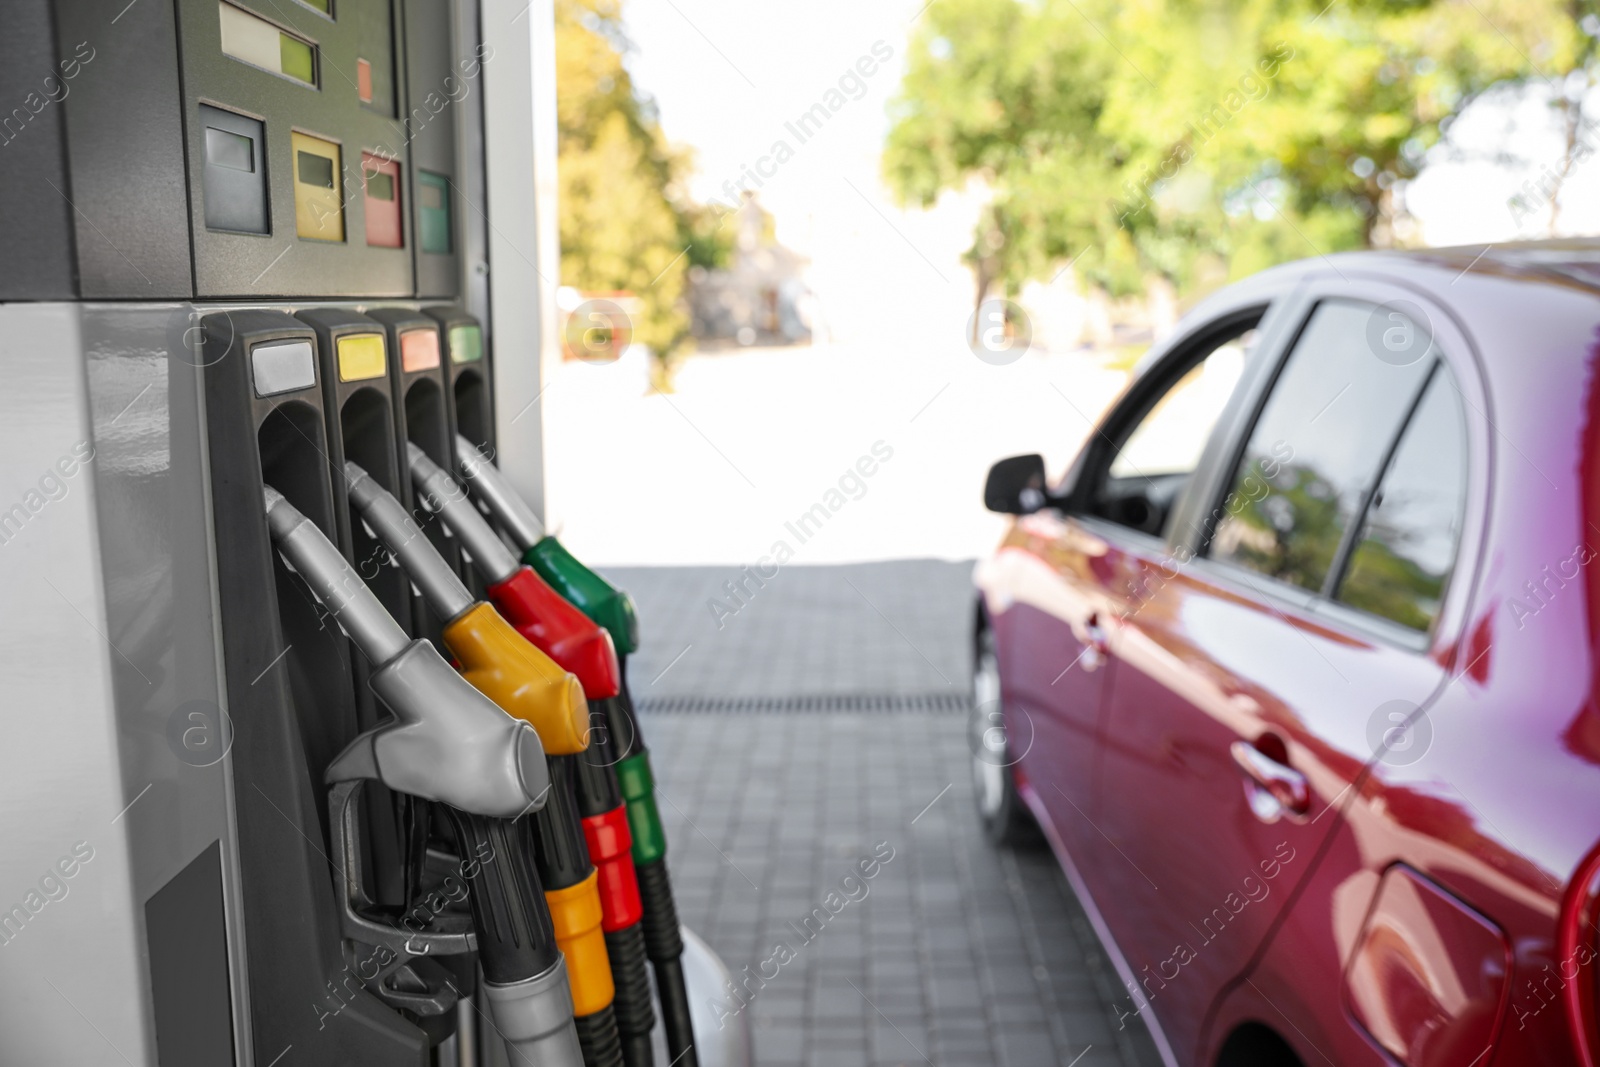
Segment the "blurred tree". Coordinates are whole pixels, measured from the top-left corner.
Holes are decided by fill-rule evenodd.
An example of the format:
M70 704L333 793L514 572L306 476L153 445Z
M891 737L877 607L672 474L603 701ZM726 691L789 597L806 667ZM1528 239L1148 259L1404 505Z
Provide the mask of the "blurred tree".
M561 267L563 283L585 291L627 290L639 299L633 323L633 339L649 346L664 365L689 335L690 317L684 299L687 270L694 264L717 266L726 260L729 236L718 232L716 213L689 200L682 179L693 161L666 145L652 102L637 92L622 61L629 45L622 28L620 0L556 0L556 31Z
M1139 293L1158 274L1187 294L1285 260L1356 247L1389 245L1404 237L1399 191L1468 102L1497 83L1563 79L1593 61L1594 40L1582 27L1593 0L1143 0L933 0L914 33L882 160L887 182L905 202L929 206L945 191L978 187L989 196L968 255L980 302L996 287L1015 293L1026 280L1048 280L1073 258L1078 276L1116 296Z

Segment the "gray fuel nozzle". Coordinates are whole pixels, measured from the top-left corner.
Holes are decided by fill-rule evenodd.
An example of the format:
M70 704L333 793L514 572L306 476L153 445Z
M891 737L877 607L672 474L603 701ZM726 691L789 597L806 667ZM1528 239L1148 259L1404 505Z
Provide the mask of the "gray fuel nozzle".
M455 439L458 468L475 495L483 501L520 550L525 551L539 541L544 533L543 526L519 493L507 481L505 475L466 438L458 434Z
M395 555L430 607L439 618L448 622L472 607L476 601L446 560L423 534L422 530L400 502L357 464L346 461L345 474L350 500L387 548Z
M436 510L491 586L509 579L520 570L521 564L468 499L465 489L415 445L408 443L407 449L410 473L416 488L430 510Z
M411 640L323 532L270 486L263 487L269 532L286 562L305 581L319 602L328 610L361 651L374 664L385 663L404 651Z
M545 754L536 732L528 724L511 717L454 671L429 641L410 639L320 529L271 487L264 487L268 526L281 554L374 666L369 686L396 718L359 736L329 766L325 779L330 783L361 778L377 778L393 789L477 814L511 819L542 807L549 783Z

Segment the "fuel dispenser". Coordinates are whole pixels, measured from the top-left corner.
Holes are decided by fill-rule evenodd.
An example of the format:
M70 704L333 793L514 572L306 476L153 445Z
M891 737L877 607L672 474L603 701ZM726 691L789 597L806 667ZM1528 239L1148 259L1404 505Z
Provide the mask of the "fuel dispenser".
M553 297L523 251L552 252L557 220L528 189L553 175L554 113L548 106L549 10L517 0L11 0L0 40L0 91L26 105L0 120L0 323L9 367L0 430L0 652L16 706L53 709L18 726L0 749L0 997L6 1062L182 1067L569 1067L583 1061L647 1065L653 1023L644 955L654 960L676 1067L696 1063L654 900L660 875L643 864L636 782L613 771L636 755L612 640L524 568L514 568L420 503L413 458L455 470L456 434L513 449L502 463L531 487L540 457L535 356ZM415 552L386 540L374 501L403 511Z

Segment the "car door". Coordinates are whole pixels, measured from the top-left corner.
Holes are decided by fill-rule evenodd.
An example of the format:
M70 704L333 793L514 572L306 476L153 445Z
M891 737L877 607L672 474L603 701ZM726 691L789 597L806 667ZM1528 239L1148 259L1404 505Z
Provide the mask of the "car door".
M1487 672L1491 642L1486 617L1472 607L1474 567L1486 534L1490 429L1482 413L1488 408L1467 338L1434 306L1431 329L1439 360L1384 469L1330 607L1360 629L1412 656L1446 665L1452 678L1422 710L1400 701L1380 706L1353 756L1371 757L1309 879L1246 975L1234 981L1207 1023L1206 1048L1217 1048L1260 1021L1277 1029L1308 1063L1327 1057L1340 1064L1489 1064L1484 1053L1506 1008L1500 998L1510 979L1509 948L1494 921L1509 915L1532 915L1534 929L1551 921L1554 903L1520 889L1495 900L1502 908L1484 916L1455 893L1472 886L1473 847L1481 848L1487 883L1498 884L1507 869L1527 868L1531 885L1544 880L1515 848L1487 846L1499 832L1470 802L1454 805L1432 787L1458 777L1433 743L1436 722L1453 721L1452 737L1479 736L1449 714ZM1526 1043L1504 1062L1565 1062L1566 1052L1539 1027L1499 1025ZM1407 829L1428 825L1441 840ZM1484 702L1503 714L1506 706L1491 698Z
M1104 627L1112 674L1106 697L1096 811L1108 848L1103 858L1107 920L1137 982L1128 995L1133 1011L1151 1012L1182 1063L1196 1058L1206 1012L1227 982L1242 972L1313 865L1320 845L1338 821L1338 808L1369 757L1368 731L1396 701L1424 705L1443 681L1443 669L1418 651L1415 637L1336 604L1331 595L1356 554L1354 539L1402 428L1424 394L1436 361L1429 348L1398 353L1368 339L1413 325L1375 300L1303 296L1287 312L1292 340L1258 363L1173 524L1165 556L1119 532L1113 521L1127 488L1105 474L1088 474L1087 525L1105 531L1107 591L1117 602Z
M1095 898L1105 891L1099 854L1105 843L1095 822L1093 781L1106 675L1104 621L1115 607L1110 590L1112 549L1102 533L1086 526L1078 516L1049 509L1020 518L995 558L985 564L981 584L987 589L1003 679L1006 735L1012 758L1019 760L1019 783L1049 832L1059 840L1069 872ZM1122 521L1145 528L1144 538L1153 546L1167 514L1198 464L1213 425L1230 399L1245 362L1245 338L1253 336L1265 302L1258 300L1219 314L1172 347L1171 354L1137 380L1115 409L1153 410L1152 430L1134 441L1128 462L1159 463L1160 499L1123 501Z

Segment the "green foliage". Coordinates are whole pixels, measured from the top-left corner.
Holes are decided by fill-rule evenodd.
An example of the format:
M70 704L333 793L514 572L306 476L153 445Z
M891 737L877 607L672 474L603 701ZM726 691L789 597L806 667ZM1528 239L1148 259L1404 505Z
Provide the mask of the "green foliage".
M1443 595L1444 581L1442 576L1429 573L1413 560L1400 556L1380 540L1370 539L1362 542L1353 552L1348 574L1340 590L1340 599L1354 607L1391 620L1415 630L1427 631Z
M1238 523L1243 529L1218 536L1238 540L1232 558L1250 568L1279 580L1311 590L1319 590L1335 557L1343 530L1338 493L1332 484L1314 469L1292 465L1283 469L1276 480L1268 479L1259 463L1251 465L1249 477L1274 487L1272 492L1228 517L1227 524Z
M689 336L690 319L684 300L687 270L694 264L714 266L726 260L726 238L716 239L716 220L710 211L689 201L682 180L692 161L666 144L652 106L637 93L621 59L629 45L622 31L620 0L556 0L561 269L563 282L585 291L631 290L639 298L633 336L664 360Z
M1259 462L1251 464L1235 484L1257 483L1272 486L1272 491L1227 517L1218 538L1231 544L1231 559L1259 572L1315 592L1321 589L1346 532L1339 497L1334 485L1314 468L1292 465L1284 468L1272 479ZM1395 551L1404 539L1403 531L1373 527L1363 530L1338 589L1339 601L1419 631L1427 631L1443 592L1445 575L1430 573L1416 561Z
M1075 256L1078 274L1118 295L1137 293L1150 274L1164 274L1186 292L1291 258L1393 242L1394 186L1414 176L1426 153L1470 100L1496 83L1557 76L1590 62L1594 43L1577 25L1594 0L1031 0L933 0L915 30L883 157L885 179L903 201L928 207L944 192L978 183L991 195L966 258L978 276L980 301L992 283L1014 291L1026 280L1050 278Z

